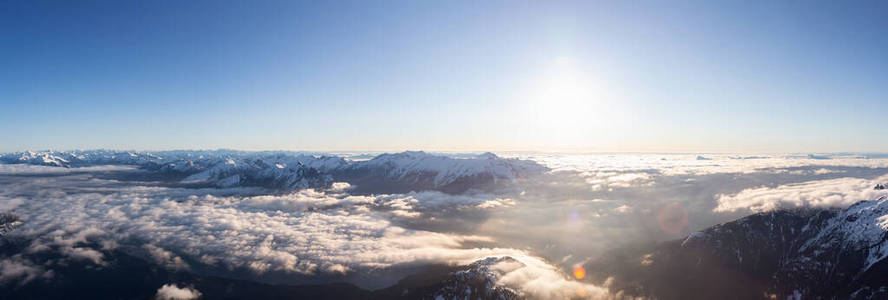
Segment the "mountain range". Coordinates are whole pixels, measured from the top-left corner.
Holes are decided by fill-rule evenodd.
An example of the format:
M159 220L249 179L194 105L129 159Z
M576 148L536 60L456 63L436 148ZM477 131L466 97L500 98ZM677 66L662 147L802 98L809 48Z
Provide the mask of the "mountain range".
M23 164L71 168L110 165L129 165L147 171L170 176L185 184L224 187L252 186L279 189L329 188L333 182L348 182L359 192L404 192L416 190L438 190L446 192L459 193L472 188L478 188L546 172L548 168L532 161L499 157L491 153L458 158L415 151L379 155L367 160L353 160L333 155L311 155L295 152L251 152L224 150L210 151L190 151L130 152L103 150L83 151L26 151L0 155L0 162L11 164Z

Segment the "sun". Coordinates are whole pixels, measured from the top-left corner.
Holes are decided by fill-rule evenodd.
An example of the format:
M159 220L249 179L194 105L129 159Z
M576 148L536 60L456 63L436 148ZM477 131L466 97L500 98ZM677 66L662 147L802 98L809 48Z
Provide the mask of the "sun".
M603 100L598 90L597 82L587 72L578 61L569 57L556 57L541 74L537 82L537 87L532 99L531 115L537 127L551 137L559 140L566 141L586 138L594 125L602 122L604 117L599 113Z

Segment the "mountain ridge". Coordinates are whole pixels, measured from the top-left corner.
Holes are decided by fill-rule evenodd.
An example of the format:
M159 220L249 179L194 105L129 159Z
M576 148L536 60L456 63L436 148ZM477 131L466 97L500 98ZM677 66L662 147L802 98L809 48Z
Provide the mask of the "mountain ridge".
M415 190L439 190L456 193L470 189L512 181L548 171L547 167L532 161L513 158L502 158L489 152L464 158L457 158L418 151L380 154L369 160L349 160L343 157L328 155L309 155L302 153L280 152L252 152L221 150L209 151L188 151L136 152L101 150L83 151L29 151L10 153L0 155L0 162L11 164L22 164L69 168L85 167L103 165L132 165L144 170L178 176L183 184L200 184L218 187L254 186L281 189L329 188L334 181L348 182L370 192L405 192Z
M782 210L758 213L692 233L685 238L645 247L607 256L586 265L587 269L597 273L597 278L613 276L617 279L615 287L641 296L665 299L709 299L730 294L737 299L769 298L774 299L822 298L827 299L882 299L888 296L888 197L882 196L877 199L861 201L847 208Z

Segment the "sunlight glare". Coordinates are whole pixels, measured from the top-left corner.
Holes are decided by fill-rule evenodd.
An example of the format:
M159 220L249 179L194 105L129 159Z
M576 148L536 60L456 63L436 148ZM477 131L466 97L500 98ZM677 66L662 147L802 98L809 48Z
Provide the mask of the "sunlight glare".
M561 56L556 58L551 62L538 80L538 85L531 108L537 129L543 131L549 137L560 143L571 143L588 138L593 130L608 122L605 112L606 106L598 90L597 83L584 69L580 62L570 57Z

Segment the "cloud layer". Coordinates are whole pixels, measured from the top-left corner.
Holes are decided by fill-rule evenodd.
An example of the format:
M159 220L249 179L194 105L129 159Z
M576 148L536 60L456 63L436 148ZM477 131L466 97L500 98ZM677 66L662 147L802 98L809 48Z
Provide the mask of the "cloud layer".
M664 175L702 175L731 173L781 172L790 171L785 169L808 167L812 166L839 167L888 168L888 160L884 156L870 157L866 155L826 155L820 156L789 154L773 155L713 154L706 154L706 159L699 159L697 154L611 154L568 155L556 154L528 154L515 157L536 161L556 171L576 171L591 174L602 172L618 172L622 173L637 172L653 172Z
M0 206L15 213L22 221L21 225L9 233L9 237L27 241L20 255L0 259L0 281L26 283L39 278L51 278L53 266L70 262L85 263L100 268L111 266L109 251L121 250L143 258L171 271L190 271L213 269L260 278L272 272L278 278L335 277L384 269L429 264L464 264L493 255L513 255L533 259L526 251L495 246L495 240L485 236L413 229L398 225L448 209L482 211L516 205L514 200L486 194L450 195L438 192L357 196L348 194L348 184L337 184L329 191L304 190L291 193L256 195L253 189L219 189L217 194L201 189L149 186L134 182L98 178L86 173L70 173L4 177L0 180L16 183L0 189ZM535 266L545 266L547 279L508 279L510 283L541 291L539 285L557 273L557 268L535 259ZM168 284L157 291L157 298L184 299L199 294L195 291ZM49 261L29 259L48 254L59 255L61 259Z
M884 194L873 189L874 184L888 182L883 159L783 157L741 157L706 154L710 160L697 160L695 155L540 156L540 160L554 171L527 178L516 178L512 184L489 190L474 190L453 194L431 191L372 194L358 192L350 182L332 182L329 189L284 191L253 187L224 188L187 185L131 167L111 166L72 168L0 164L0 212L12 212L21 220L6 236L21 242L21 251L0 257L0 284L21 284L54 278L53 268L74 262L102 269L114 265L113 251L123 251L171 271L212 273L270 282L347 281L357 283L374 274L434 264L466 264L485 257L507 255L521 258L526 267L506 271L500 281L542 298L564 298L578 295L578 290L590 297L610 297L605 286L588 285L563 275L573 266L609 249L630 243L675 239L697 229L733 219L746 213L786 207L813 206L817 207L844 206ZM52 253L54 259L38 259ZM386 279L389 285L401 277Z
M886 194L885 190L874 190L875 185L888 182L888 176L883 176L872 180L857 178L842 178L810 181L773 187L762 187L747 189L733 195L721 195L717 197L718 205L713 211L720 212L728 212L746 209L755 212L769 211L780 208L815 207L845 207L863 200L872 200Z
M342 273L357 268L380 268L399 264L423 262L464 262L482 256L516 251L493 248L462 249L463 242L487 241L487 238L406 229L392 224L388 215L412 217L414 196L333 196L309 190L278 196L269 195L248 197L235 196L221 197L210 195L175 198L182 190L162 188L140 190L130 189L109 193L72 193L41 185L40 202L33 198L18 203L15 209L25 223L12 234L35 238L26 250L30 253L57 250L74 260L85 260L100 265L104 264L102 252L87 246L100 243L106 250L134 244L161 263L176 268L187 268L185 259L228 269L245 268L258 274L270 271L294 272L303 274ZM96 185L104 185L102 180L92 179Z

